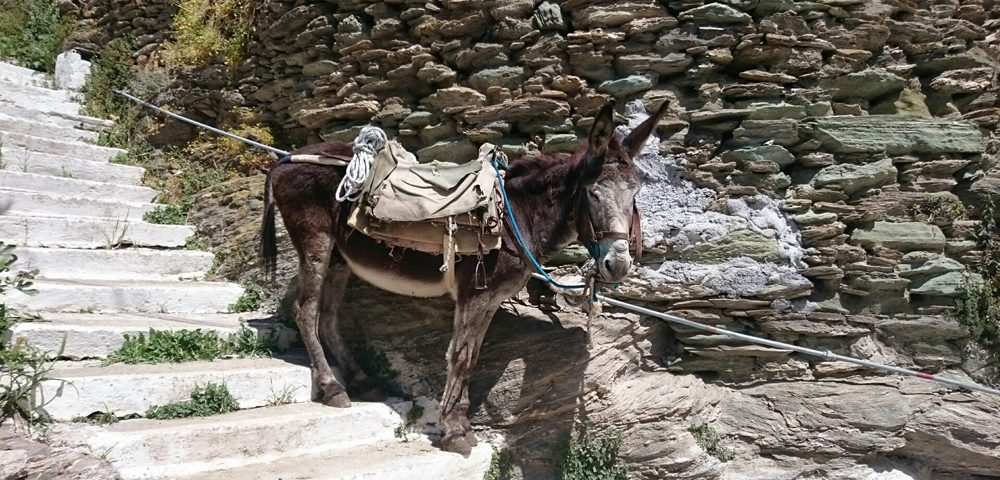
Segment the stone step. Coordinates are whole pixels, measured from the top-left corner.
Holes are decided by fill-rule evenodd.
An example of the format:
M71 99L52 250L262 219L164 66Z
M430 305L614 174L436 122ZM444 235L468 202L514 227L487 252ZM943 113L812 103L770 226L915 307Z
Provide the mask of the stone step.
M46 74L24 67L3 62L0 62L0 81L25 85L41 87L46 87L52 84L53 80Z
M0 80L0 102L8 103L21 108L37 110L48 113L74 115L80 115L80 104L75 101L73 93L63 90L56 90L34 86L15 83Z
M90 161L107 162L119 155L128 153L122 149L100 146L70 139L55 139L21 133L0 131L0 143L6 148L22 149L35 153L43 153L90 160Z
M74 196L53 194L38 192L4 189L0 189L0 198L8 207L7 214L15 215L60 216L77 216L100 217L133 221L141 221L145 213L153 210L159 206L151 203L108 200L97 199L87 196Z
M74 362L58 362L36 392L36 404L55 420L67 421L97 412L111 412L118 416L144 415L150 406L189 400L194 387L209 383L224 384L242 408L253 408L279 402L309 402L311 395L311 375L307 360L296 358L292 361L279 358L236 358L218 360L163 364L115 364L104 366L76 366Z
M169 475L154 478L182 480L281 479L377 480L408 480L423 479L446 480L478 480L483 479L490 465L494 448L484 442L474 448L469 457L443 451L433 446L422 436L414 439L412 435L409 441L388 441L317 454L278 458L265 464L253 464L235 468L205 472L178 477Z
M307 455L321 456L330 452L356 453L364 445L389 444L400 442L393 437L393 429L403 421L389 405L375 403L357 403L346 409L328 407L315 403L302 403L235 412L217 416L175 420L129 420L105 427L57 425L51 436L65 443L86 445L91 451L108 459L125 479L176 478L185 476L198 478L207 472L253 465L264 465L285 458ZM367 458L371 463L381 459Z
M223 313L243 294L243 288L236 284L221 282L167 282L135 281L119 282L88 280L37 280L33 285L40 292L32 297L16 291L8 291L5 297L1 296L10 308L24 312L78 312L99 313L122 312L165 313Z
M0 151L0 170L5 170L95 181L131 185L139 185L145 172L143 168L134 166L82 159L57 155L27 151L23 149L2 147Z
M43 122L14 117L0 112L0 132L18 133L64 141L80 141L95 142L98 137L98 132L84 129L60 125L52 122Z
M21 107L0 101L0 114L4 114L18 119L54 125L66 128L80 128L99 131L113 126L114 122L104 119L76 114L52 113Z
M40 278L95 280L181 280L202 278L212 266L214 259L214 254L207 252L184 250L159 250L140 248L134 248L110 250L22 247L15 250L18 260L11 268L12 273L36 270L35 277Z
M156 197L157 192L151 188L133 185L100 182L32 173L26 173L9 170L0 170L0 189L4 189L52 193L61 195L80 196L89 196L99 198L113 198L119 200L134 202L150 202Z
M195 227L187 225L161 225L141 222L92 217L38 217L32 216L0 215L0 241L21 246L101 249L122 245L170 248L184 246L187 238L195 234Z
M146 334L151 329L162 331L193 330L216 331L223 339L240 330L242 321L261 338L274 338L278 348L284 350L289 348L296 337L294 330L284 327L274 320L256 319L260 315L248 314L207 314L189 315L146 313L89 314L85 313L45 313L39 319L28 322L19 322L10 327L3 341L6 346L15 340L22 339L46 352L56 352L63 348L61 358L76 360L85 359L102 359L121 348L125 335L135 336L141 333Z

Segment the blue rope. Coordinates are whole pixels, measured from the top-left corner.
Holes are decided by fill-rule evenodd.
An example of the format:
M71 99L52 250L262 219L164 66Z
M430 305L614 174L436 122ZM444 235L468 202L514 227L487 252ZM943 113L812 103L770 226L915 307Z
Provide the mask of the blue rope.
M510 169L497 157L497 150L494 150L492 158L491 165L495 170L508 217L514 234L522 250L537 272L549 283L559 288L568 289L583 289L588 286L584 284L574 285L566 285L556 282L542 267L528 248L516 221L506 190L503 179L500 174L498 165L502 167L506 172ZM596 296L596 287L594 293Z

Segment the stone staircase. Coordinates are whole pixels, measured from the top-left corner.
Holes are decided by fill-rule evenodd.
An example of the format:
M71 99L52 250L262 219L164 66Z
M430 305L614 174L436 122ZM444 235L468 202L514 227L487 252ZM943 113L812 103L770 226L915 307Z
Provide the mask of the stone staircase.
M274 358L237 359L149 365L102 364L101 360L122 346L124 335L156 330L204 329L226 334L239 331L241 315L224 313L244 290L236 284L201 280L212 265L212 254L184 249L186 239L194 233L194 227L150 224L141 220L144 213L156 207L154 190L140 186L143 169L109 162L122 151L95 145L96 129L108 127L108 121L82 116L71 92L49 89L45 77L25 69L0 62L0 242L17 245L15 270L33 273L37 296L10 292L1 300L13 309L40 314L40 320L15 324L3 342L25 341L51 352L63 347L63 357L37 392L37 399L56 422L49 436L56 443L79 446L110 460L124 479L481 479L490 462L492 448L484 442L467 458L437 450L424 435L410 433L406 442L394 435L412 402L357 403L350 409L334 409L310 402L311 390L308 363L300 353ZM224 382L243 410L217 416L174 420L154 420L139 418L151 406L186 400L196 385ZM105 427L72 421L98 412L131 418ZM263 334L281 326L251 317L250 327Z

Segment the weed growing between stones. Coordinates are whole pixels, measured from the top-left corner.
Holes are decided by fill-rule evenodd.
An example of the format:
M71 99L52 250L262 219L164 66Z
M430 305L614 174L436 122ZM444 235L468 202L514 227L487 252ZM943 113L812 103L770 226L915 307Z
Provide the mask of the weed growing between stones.
M967 281L961 290L956 302L955 318L968 328L972 342L980 347L981 352L973 352L972 356L981 356L984 365L981 374L985 382L993 386L1000 385L1000 232L997 221L995 205L989 200L980 213L980 225L975 235L983 254L982 261L978 267L983 282Z
M208 66L215 59L221 57L230 70L234 70L245 58L247 46L251 37L251 27L254 15L254 2L247 0L180 0L179 10L173 21L174 37L172 41L165 44L162 53L165 62L175 68Z
M688 430L696 440L699 446L706 452L723 462L727 462L734 458L734 453L721 445L721 438L718 433L707 424L697 424L691 426Z
M944 225L949 224L964 217L966 213L966 208L962 202L956 198L942 195L936 195L923 198L911 206L911 214L918 220L933 224Z
M506 450L494 450L491 459L489 467L487 471L484 475L483 480L509 480L513 478L515 465L512 454Z
M569 435L557 449L558 467L558 480L588 480L600 478L606 480L627 480L627 470L625 464L619 457L619 452L623 439L623 433L616 429L609 429L602 432L595 432L593 422L585 421L578 425L575 435Z
M400 374L392 366L384 352L363 341L354 341L348 340L349 348L362 371L369 377L376 381L379 387L386 391L393 391L392 380Z
M108 425L116 423L122 419L112 412L105 403L105 410L100 412L95 412L87 416L77 416L72 419L73 422L82 423L86 423L96 425Z
M405 442L408 442L408 434L422 415L424 411L423 407L415 403L414 403L407 413L403 422L395 427L394 432L395 437L401 439Z
M0 9L3 13L0 17L0 59L10 59L28 68L53 73L55 69L55 59L62 51L63 42L72 30L72 21L61 14L54 1L50 0L0 0Z
M187 217L187 209L175 204L167 204L146 212L143 215L143 221L154 224L175 225L182 225L186 223Z
M6 304L0 303L0 338L6 339L0 346L0 424L12 419L16 426L28 426L46 423L49 418L40 410L43 405L34 404L33 393L51 370L55 361L63 352L62 346L56 353L44 352L21 339L8 339L10 327L26 318L7 308ZM13 252L15 247L0 242L0 296L12 289L31 295L37 293L31 282L21 277L5 275L17 258Z
M271 389L271 394L267 401L267 406L278 406L292 403L295 391L302 387L302 385L285 385L279 393L275 391L272 382Z
M277 348L276 333L263 338L243 324L238 332L231 334L223 340L216 331L190 330L177 330L163 331L150 329L147 335L141 333L136 336L124 335L125 341L121 348L113 353L105 360L105 364L120 363L132 364L147 363L173 363L204 360L212 360L222 357L269 357Z
M224 384L217 384L210 382L203 386L196 386L192 392L190 400L181 402L150 406L147 410L145 416L151 419L170 419L208 416L236 411L240 408L237 402Z
M260 285L251 280L243 284L244 292L236 302L228 306L230 313L241 313L254 311L259 308L262 300L262 290Z

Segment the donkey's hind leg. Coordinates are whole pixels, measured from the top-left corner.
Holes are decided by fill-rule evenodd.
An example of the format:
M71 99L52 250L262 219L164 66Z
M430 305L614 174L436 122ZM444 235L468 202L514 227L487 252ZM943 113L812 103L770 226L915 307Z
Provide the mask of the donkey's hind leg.
M331 255L332 241L328 233L315 233L303 239L299 251L298 296L295 308L296 322L310 358L314 386L318 389L324 404L337 407L349 407L351 403L344 387L335 377L326 359L319 335L319 310L323 287Z
M351 275L349 267L334 253L331 259L329 270L324 282L319 327L321 337L328 353L332 354L335 360L342 370L349 387L356 390L356 393L368 393L377 387L361 368L345 343L340 332L340 307L346 292L347 283Z

